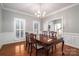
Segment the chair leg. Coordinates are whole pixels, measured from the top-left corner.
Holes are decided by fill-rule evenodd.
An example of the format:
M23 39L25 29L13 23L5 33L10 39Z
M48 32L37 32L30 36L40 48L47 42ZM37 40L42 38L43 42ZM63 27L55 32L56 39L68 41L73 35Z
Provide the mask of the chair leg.
M62 43L62 55L64 55L63 48L64 50L64 40Z
M29 54L30 45L29 43L28 46L28 52Z
M25 47L25 51L27 48L26 43L24 47Z
M27 48L27 44L26 42L26 46Z
M42 49L42 53L43 55L43 51Z
M37 48L36 50L36 57L37 55Z
M31 47L30 52L30 57L32 53L32 45L30 43L30 49Z

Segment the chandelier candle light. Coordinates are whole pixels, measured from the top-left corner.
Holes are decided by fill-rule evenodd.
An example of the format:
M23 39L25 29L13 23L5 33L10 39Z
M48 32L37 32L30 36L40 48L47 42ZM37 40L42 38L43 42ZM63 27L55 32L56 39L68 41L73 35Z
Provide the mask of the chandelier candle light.
M46 11L42 12L38 10L35 14L38 18L41 18L45 16L46 12L44 12Z

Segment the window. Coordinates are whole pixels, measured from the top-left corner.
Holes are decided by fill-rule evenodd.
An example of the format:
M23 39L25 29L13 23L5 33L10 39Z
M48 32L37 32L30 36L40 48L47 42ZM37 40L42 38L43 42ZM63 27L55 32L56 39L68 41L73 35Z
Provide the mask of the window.
M15 32L16 38L23 38L24 37L25 29L25 20L23 19L18 18L14 18L15 22L14 21L15 29L14 28Z

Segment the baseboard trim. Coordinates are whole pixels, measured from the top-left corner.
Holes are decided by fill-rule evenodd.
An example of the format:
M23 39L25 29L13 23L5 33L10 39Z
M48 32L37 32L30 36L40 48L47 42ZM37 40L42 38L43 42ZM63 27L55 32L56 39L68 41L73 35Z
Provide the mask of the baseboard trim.
M22 41L17 41L8 43L2 44L0 47L0 51L4 45L15 44L16 43L25 42L25 40L20 40Z
M1 44L0 49L1 51L2 46Z
M5 44L2 45L0 51L3 47L3 46L7 45L16 44L18 43L25 42L25 40L23 41L14 42Z
M79 49L79 47L68 43L66 43L64 44L74 48Z
M6 45L17 44L17 43L26 42L24 41L17 41L19 42L8 43L3 45L3 46Z

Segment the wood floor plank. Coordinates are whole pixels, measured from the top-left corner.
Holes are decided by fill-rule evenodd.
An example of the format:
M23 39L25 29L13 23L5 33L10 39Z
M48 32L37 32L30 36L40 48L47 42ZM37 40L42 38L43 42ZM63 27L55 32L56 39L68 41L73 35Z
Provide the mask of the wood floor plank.
M28 54L26 47L25 49L25 42L19 42L21 43L16 43L4 45L0 51L0 56L29 56L29 52ZM66 45L64 45L64 56L79 56L79 49L74 48ZM50 57L51 56L55 55L53 56L62 56L61 45L62 44L58 44L57 46L57 50L55 51L54 49L54 54L52 55L52 53L50 53ZM33 56L37 55L35 54L35 50L33 50L32 56ZM38 54L42 56L42 54L40 53ZM43 54L43 56L44 56L44 55Z

